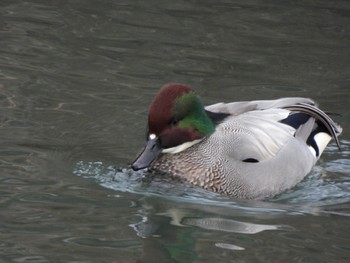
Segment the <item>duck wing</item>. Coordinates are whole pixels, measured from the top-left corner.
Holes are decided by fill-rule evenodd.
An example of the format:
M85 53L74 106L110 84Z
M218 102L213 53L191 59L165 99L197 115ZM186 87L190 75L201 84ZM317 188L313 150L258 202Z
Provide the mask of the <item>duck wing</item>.
M317 159L320 155L332 137L339 147L338 135L341 133L341 128L333 122L329 116L318 108L313 100L305 98L284 98L275 100L264 100L245 102L221 103L214 104L206 107L210 117L217 115L225 118L218 124L215 137L225 141L226 147L232 147L225 150L235 159L247 162L259 162L269 160L275 157L282 148L296 140L304 142L304 148L309 148Z
M299 97L292 97L288 98L282 98L274 100L266 100L246 101L226 103L218 103L206 106L205 110L216 113L226 114L233 115L237 115L241 114L245 112L257 110L262 110L274 108L283 108L294 105L303 103L310 105L315 105L315 102L311 99Z

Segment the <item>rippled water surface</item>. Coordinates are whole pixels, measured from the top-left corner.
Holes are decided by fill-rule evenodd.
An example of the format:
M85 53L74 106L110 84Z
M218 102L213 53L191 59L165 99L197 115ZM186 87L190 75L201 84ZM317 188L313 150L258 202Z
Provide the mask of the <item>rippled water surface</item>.
M0 8L0 262L311 262L350 262L350 3L346 1L223 1L70 1L35 1L1 0ZM224 101L267 99L290 96L313 97L326 111L342 114L333 118L344 128L341 138L342 152L338 151L334 143L329 146L309 176L294 188L270 200L262 201L247 201L228 198L164 178L151 180L142 172L133 172L127 167L143 145L148 104L156 91L166 82L183 82L194 88L206 104Z

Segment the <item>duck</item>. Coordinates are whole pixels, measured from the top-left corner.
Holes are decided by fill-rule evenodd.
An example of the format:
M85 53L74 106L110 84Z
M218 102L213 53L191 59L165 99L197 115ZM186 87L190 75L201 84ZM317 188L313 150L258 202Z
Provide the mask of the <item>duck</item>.
M338 137L343 129L337 124L309 98L291 97L267 100L242 101L225 103L221 102L206 106L203 105L198 95L187 85L179 83L170 83L163 86L155 96L149 107L146 143L130 166L134 171L145 169L150 172L189 182L196 187L201 187L207 190L236 198L261 200L273 197L295 186L309 174L329 142L334 139L340 151L340 145Z

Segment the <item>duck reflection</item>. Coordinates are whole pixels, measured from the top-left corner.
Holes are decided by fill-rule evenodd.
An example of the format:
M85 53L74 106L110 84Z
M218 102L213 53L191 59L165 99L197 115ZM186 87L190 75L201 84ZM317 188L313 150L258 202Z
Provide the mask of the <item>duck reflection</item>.
M228 211L222 207L201 206L194 204L190 205L186 204L186 208L181 207L180 203L172 203L172 207L169 207L169 203L162 202L159 198L143 198L143 208L138 211L142 219L138 222L129 226L135 230L136 234L144 240L142 256L138 262L154 262L156 258L158 262L189 262L200 261L201 256L199 251L205 249L207 251L221 249L236 251L245 250L244 246L236 242L245 235L257 234L264 231L270 230L289 230L293 228L283 225L263 224L259 224L237 220L232 218L240 217L240 213L233 213Z

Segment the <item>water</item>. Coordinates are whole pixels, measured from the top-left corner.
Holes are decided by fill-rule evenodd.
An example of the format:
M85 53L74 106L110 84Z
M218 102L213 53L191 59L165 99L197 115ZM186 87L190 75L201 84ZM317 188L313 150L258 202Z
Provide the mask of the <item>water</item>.
M350 4L346 1L191 1L36 1L2 0L0 7L0 262L350 262L350 113L349 109L350 81ZM281 195L263 202L239 200L221 196L165 179L149 180L142 171L136 173L127 168L143 144L147 108L154 94L163 84L174 81L186 83L194 88L206 104L224 101L263 99L291 96L313 97L327 111L342 114L333 118L345 128L341 137L342 153L332 143L308 177L296 187Z

